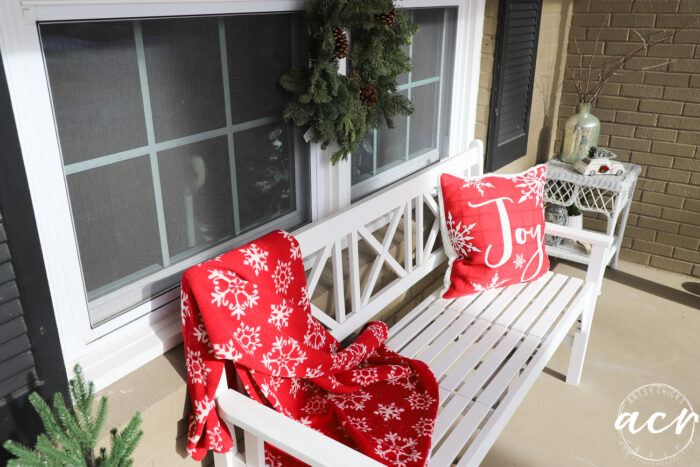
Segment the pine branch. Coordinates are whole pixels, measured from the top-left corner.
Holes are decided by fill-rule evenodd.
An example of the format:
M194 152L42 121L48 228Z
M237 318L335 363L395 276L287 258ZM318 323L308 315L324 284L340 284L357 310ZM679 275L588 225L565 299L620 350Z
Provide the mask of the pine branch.
M36 393L32 393L28 398L42 421L47 434L40 434L33 449L12 441L5 442L4 447L17 458L10 460L8 466L83 466L94 467L96 463L110 467L131 466L134 462L130 458L143 434L140 414L136 413L122 433L118 433L116 429L112 430L113 463L106 456L106 449L100 449L100 456L95 460L94 451L97 438L106 418L107 410L107 398L101 398L96 416L93 412L95 397L94 383L85 381L80 367L76 366L74 379L68 382L73 402L73 408L68 408L61 393L54 394L53 409Z
M3 447L17 458L8 461L8 467L23 467L44 466L46 465L44 457L39 453L32 449L12 440L9 440L4 443Z

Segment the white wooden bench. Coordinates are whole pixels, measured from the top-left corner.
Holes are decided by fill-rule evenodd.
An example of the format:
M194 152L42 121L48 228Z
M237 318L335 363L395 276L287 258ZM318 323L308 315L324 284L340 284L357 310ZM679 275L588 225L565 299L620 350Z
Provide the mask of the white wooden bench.
M573 344L566 382L579 384L593 314L605 267L606 253L613 241L610 236L547 224L547 233L590 243L593 249L585 280L551 273L530 284L519 284L451 300L442 299L437 290L390 329L389 347L405 356L422 360L430 365L440 384L440 407L432 443L431 466L473 466L481 462L510 418L561 342ZM313 294L328 258L332 263L334 310L322 310L312 304L312 313L340 340L349 336L446 259L442 249L435 244L439 234L438 205L435 198L438 173L473 175L481 173L482 144L476 141L466 153L431 167L329 218L293 233L300 242L307 271L309 293ZM241 428L245 435L245 451L215 456L216 465L264 466L263 442L268 442L312 465L343 466L380 465L373 460L222 385L217 400L219 412L229 425ZM359 241L364 242L377 255L367 277L360 279ZM403 265L388 252L401 220L404 226ZM399 277L381 289L375 286L384 263ZM389 223L382 243L371 232ZM431 212L432 228L423 227ZM346 306L345 291L349 291L349 310Z

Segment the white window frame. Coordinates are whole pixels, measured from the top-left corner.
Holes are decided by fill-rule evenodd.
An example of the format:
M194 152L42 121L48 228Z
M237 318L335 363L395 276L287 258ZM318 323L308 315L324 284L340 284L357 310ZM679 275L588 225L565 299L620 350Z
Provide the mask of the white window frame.
M77 362L100 389L123 377L182 341L177 289L165 293L93 329L90 324L81 268L50 94L37 25L41 21L55 21L297 11L303 10L304 0L1 0L0 5L0 46L45 264L65 365L69 375ZM408 8L458 6L450 136L447 154L451 157L467 149L474 136L484 10L484 0L402 0L399 6ZM310 148L310 217L315 222L351 205L350 161L331 166L329 158L335 148L322 149L313 143ZM245 235L234 240L243 243Z

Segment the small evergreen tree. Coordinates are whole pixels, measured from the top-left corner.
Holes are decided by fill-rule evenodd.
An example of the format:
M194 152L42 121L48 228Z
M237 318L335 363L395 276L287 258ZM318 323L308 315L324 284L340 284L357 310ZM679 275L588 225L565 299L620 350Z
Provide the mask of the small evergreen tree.
M104 423L107 413L107 400L105 396L100 399L96 415L93 407L95 396L93 382L86 383L80 365L74 367L74 379L70 380L69 387L73 406L68 408L61 393L54 394L53 409L34 391L28 398L44 424L46 433L39 435L33 449L11 440L4 443L4 447L16 457L8 462L8 466L26 467L35 466L47 466L125 467L133 465L133 461L130 457L144 432L140 430L141 418L138 412L134 415L124 430L120 432L115 428L111 430L111 448L108 455L105 447L101 448L99 456L95 457L95 447L99 433Z

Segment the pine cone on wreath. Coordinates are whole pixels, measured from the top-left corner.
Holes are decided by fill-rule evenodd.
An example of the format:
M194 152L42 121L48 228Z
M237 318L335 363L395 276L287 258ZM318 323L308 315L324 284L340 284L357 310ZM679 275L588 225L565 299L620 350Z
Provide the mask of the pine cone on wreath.
M374 106L376 104L378 93L376 89L373 86L368 85L361 87L360 94L360 99L365 106L370 107Z
M344 58L348 55L349 49L349 42L347 36L345 32L342 28L338 27L333 27L332 29L334 41L334 48L333 59L339 59Z
M396 9L394 6L390 12L376 15L375 16L378 21L382 22L388 26L388 27L392 27L396 20Z

